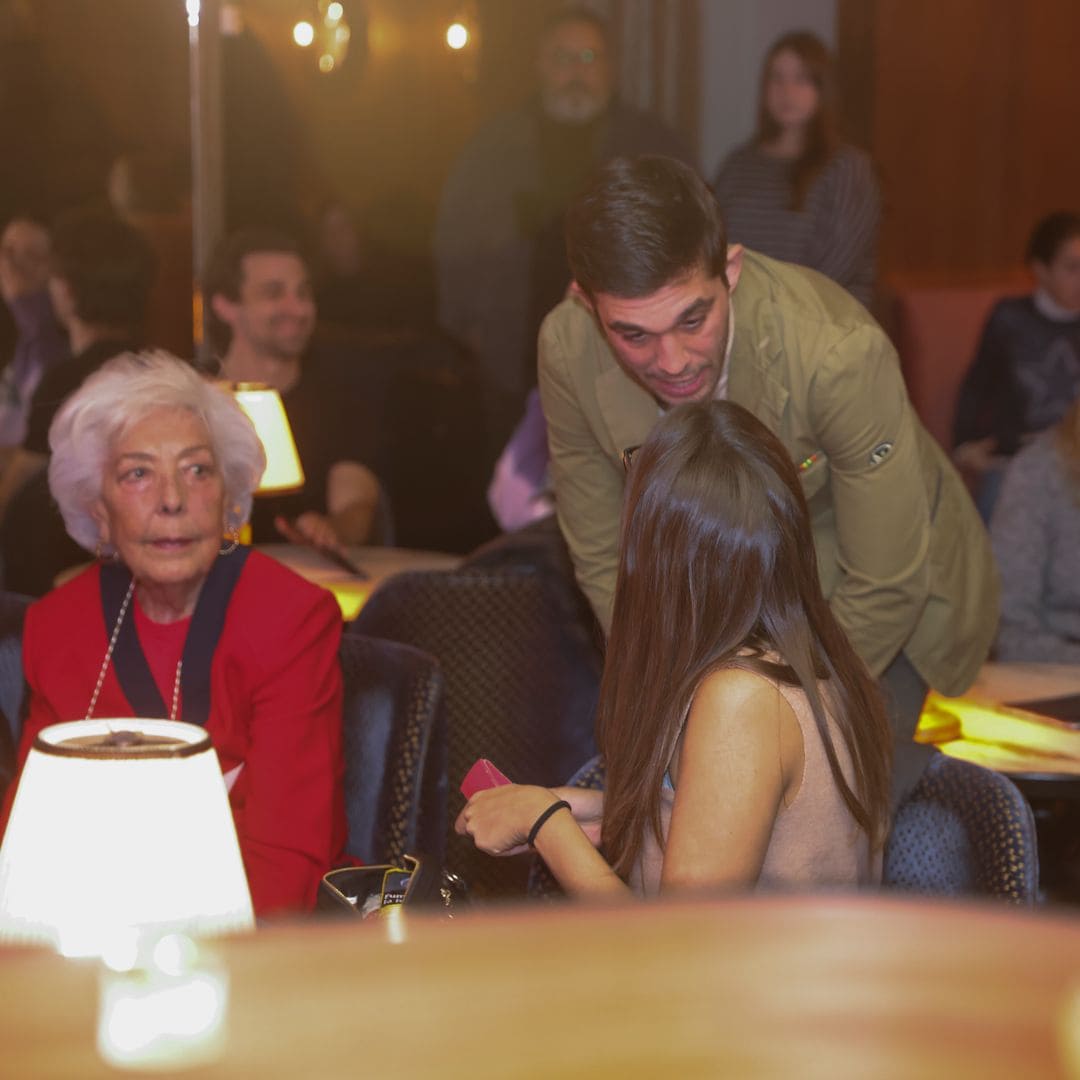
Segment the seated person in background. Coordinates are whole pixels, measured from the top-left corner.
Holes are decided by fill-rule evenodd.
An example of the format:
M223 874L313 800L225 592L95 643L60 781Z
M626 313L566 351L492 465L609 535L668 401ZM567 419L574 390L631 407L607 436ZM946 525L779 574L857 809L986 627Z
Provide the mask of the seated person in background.
M266 461L253 427L231 398L174 356L160 353L118 356L91 377L60 411L51 429L50 485L73 539L102 560L28 609L22 653L30 699L19 752L23 762L38 731L50 724L89 717L165 717L205 725L221 761L256 914L310 909L322 875L341 857L346 836L341 738L342 681L337 652L341 631L340 612L332 596L236 540Z
M1080 214L1057 212L1039 221L1031 235L1026 256L1038 284L1034 294L1001 300L990 313L977 353L960 388L953 432L954 459L972 483L981 514L989 520L1006 462L1029 437L1056 424L1080 393Z
M152 253L138 231L106 210L78 210L61 216L54 225L48 287L55 315L67 333L73 358L50 368L37 387L30 408L25 439L0 478L0 519L12 498L28 479L42 472L49 456L48 432L54 416L65 399L109 358L131 348L139 333L154 269Z
M269 230L252 229L235 233L220 244L212 257L203 282L207 337L218 358L222 376L233 382L262 382L281 393L306 479L302 493L257 499L252 516L253 540L267 543L283 535L300 542L335 548L371 541L379 533L380 485L372 471L358 460L364 440L370 436L355 395L346 383L305 354L317 320L309 269L298 246L290 238Z
M503 531L512 532L555 513L550 490L547 433L538 390L533 389L527 398L525 413L496 463L494 473L487 491L488 504L495 519Z
M596 731L607 774L606 792L511 785L474 794L455 825L490 854L512 854L530 840L566 891L581 895L633 892L654 897L661 889L837 886L876 882L889 813L890 731L879 689L832 614L819 585L808 511L794 466L784 446L751 413L732 403L712 401L674 408L655 426L632 460L622 521L617 584ZM561 798L571 804L550 814Z
M32 217L18 216L11 219L0 235L0 296L11 312L17 334L14 349L0 373L0 461L5 465L11 454L23 443L31 399L45 371L68 357L67 341L53 311L47 287L49 272L50 240L46 227Z
M1016 455L1007 468L991 521L991 538L1001 577L1001 617L996 645L996 658L1003 661L1032 661L1080 664L1080 400L1055 428L1036 437Z
M868 308L872 303L876 274L876 252L882 200L873 167L866 153L838 139L833 63L825 44L808 31L785 34L771 46L764 62L758 108L757 131L753 139L735 149L722 164L713 186L733 240L771 257L810 267L837 281Z

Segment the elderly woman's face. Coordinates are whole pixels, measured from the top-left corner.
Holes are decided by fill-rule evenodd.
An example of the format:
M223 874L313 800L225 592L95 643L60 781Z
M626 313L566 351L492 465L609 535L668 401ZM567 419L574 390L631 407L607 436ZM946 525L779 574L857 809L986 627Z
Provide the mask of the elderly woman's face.
M181 408L156 408L111 444L104 469L101 498L95 513L105 542L112 545L140 583L165 588L198 587L215 561L224 529L224 486L205 424L189 410Z

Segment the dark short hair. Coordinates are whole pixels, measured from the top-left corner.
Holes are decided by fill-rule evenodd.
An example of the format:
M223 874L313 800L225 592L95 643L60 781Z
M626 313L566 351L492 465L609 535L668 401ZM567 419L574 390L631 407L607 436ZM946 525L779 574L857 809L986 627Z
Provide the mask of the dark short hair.
M1080 236L1080 215L1067 211L1059 211L1046 216L1037 223L1032 232L1028 243L1027 254L1027 261L1037 261L1045 265L1052 263L1063 245L1075 237Z
M721 211L713 193L694 170L673 158L649 155L632 158L614 158L596 173L589 187L571 204L566 217L567 255L575 280L590 297L602 292L630 299L647 295L701 267L712 276L726 277L727 238Z
M141 233L110 211L94 208L66 212L58 218L53 228L50 271L52 275L64 281L70 289L77 317L86 323L136 329L142 322L156 267L155 255Z
M202 278L203 310L205 335L215 353L220 357L230 346L232 333L231 328L214 313L211 301L217 294L233 301L239 300L243 277L243 260L248 255L266 253L282 253L295 255L307 265L309 260L297 240L284 231L261 227L252 227L234 232L218 243L211 256Z
M540 34L541 40L557 28L569 23L586 23L592 26L606 41L609 37L609 25L606 19L595 11L583 4L570 4L557 9L546 17L542 24Z

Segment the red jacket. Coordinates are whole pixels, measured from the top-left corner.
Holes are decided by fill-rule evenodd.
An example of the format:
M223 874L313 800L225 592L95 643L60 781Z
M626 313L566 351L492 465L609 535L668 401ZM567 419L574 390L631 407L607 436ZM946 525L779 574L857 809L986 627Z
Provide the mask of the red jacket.
M256 915L312 908L324 871L341 862L347 836L343 797L342 682L338 653L341 630L340 611L332 595L258 552L251 552L233 591L210 670L211 706L207 729L225 774L242 765L229 796ZM30 692L29 711L20 746L20 768L38 731L50 724L84 718L108 643L100 596L99 569L95 565L29 608L23 636L23 664ZM111 663L93 714L97 717L133 715Z

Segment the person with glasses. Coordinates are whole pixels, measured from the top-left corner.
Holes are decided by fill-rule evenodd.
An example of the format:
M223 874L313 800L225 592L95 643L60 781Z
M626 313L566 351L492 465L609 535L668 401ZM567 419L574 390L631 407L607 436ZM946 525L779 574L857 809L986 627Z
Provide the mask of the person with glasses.
M605 22L586 7L562 8L546 23L536 44L536 92L525 105L500 114L479 130L463 149L442 190L434 243L440 325L471 350L481 364L490 461L497 457L522 414L527 393L535 383L536 334L543 317L561 299L571 279L562 238L563 212L597 165L619 154L665 153L690 161L685 143L656 117L620 102L615 92L616 65Z

